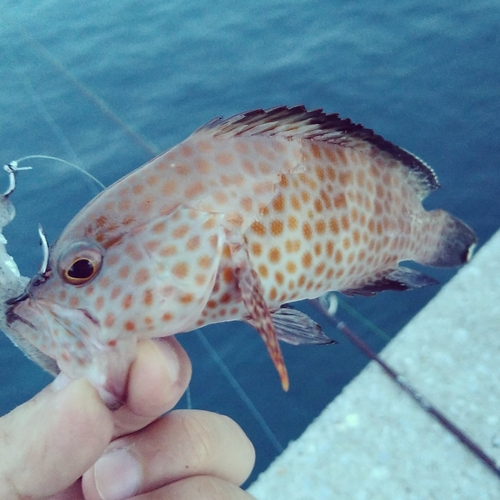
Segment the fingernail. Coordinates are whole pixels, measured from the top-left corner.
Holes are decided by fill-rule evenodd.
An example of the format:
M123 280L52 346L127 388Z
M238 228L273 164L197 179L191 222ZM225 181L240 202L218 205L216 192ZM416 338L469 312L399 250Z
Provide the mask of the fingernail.
M179 360L177 354L168 341L160 339L153 339L154 344L157 346L160 352L166 361L165 367L172 381L176 381L179 377L180 367Z
M132 496L139 492L141 480L141 470L139 464L132 455L123 449L117 449L109 452L103 455L94 465L94 476L96 484L96 488L102 500L123 500Z

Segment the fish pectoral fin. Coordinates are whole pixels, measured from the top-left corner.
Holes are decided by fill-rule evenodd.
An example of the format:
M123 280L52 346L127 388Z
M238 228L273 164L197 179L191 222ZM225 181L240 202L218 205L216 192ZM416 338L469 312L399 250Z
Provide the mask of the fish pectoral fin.
M425 286L434 285L439 282L435 279L417 271L406 267L397 267L374 281L365 284L357 288L342 290L343 294L351 296L354 295L371 296L379 292L387 290L400 291L425 287Z
M278 340L277 335L269 309L263 295L263 289L258 274L253 270L248 261L248 266L244 266L236 268L235 274L237 278L242 299L249 313L249 323L258 331L264 342L280 377L281 383L284 391L288 391L289 385L288 375Z
M304 313L285 304L277 310L271 313L271 316L278 339L293 345L307 344L318 345L334 344L338 342L325 335L320 325Z

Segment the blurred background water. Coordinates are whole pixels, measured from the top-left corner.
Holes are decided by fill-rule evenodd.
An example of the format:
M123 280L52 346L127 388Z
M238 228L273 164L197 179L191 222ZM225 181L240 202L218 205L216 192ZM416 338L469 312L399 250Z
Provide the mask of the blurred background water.
M340 1L223 0L121 1L3 0L0 15L0 160L5 163L33 153L58 156L81 165L107 185L151 158L151 149L167 150L212 117L283 104L300 104L342 114L373 129L396 144L414 152L435 168L443 187L426 201L426 208L443 207L469 223L484 243L499 226L500 200L500 30L500 3L486 0L472 2L409 0L391 2L378 0ZM308 424L366 364L366 359L335 331L326 330L341 343L336 346L282 346L292 382L289 393L283 393L264 346L255 331L239 322L204 328L205 337L274 434L272 440L196 332L179 336L192 358L194 370L191 392L192 406L229 414L245 429L257 448L256 474L265 468L288 441L297 438ZM24 275L33 275L41 260L36 224L40 222L53 242L67 222L98 192L97 187L72 169L48 161L32 160L33 171L19 176L19 186L13 198L18 214L6 231L9 247ZM387 292L373 298L347 299L339 313L377 350L437 293L438 286L402 294ZM51 379L16 350L4 336L0 336L0 415L35 395ZM453 274L453 270L427 270L444 284ZM141 143L130 129L144 137Z

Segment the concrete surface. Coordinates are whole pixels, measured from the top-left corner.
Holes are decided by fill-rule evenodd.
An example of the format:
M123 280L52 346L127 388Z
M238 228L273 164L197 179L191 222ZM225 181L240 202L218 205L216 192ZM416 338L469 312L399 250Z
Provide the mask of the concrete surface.
M320 415L297 441L293 442L258 479L248 490L259 500L310 500L314 499L351 500L500 500L500 478L494 474L437 422L404 393L372 361ZM397 336L383 352L382 357L405 377L415 388L482 447L484 451L500 465L500 230L477 254Z

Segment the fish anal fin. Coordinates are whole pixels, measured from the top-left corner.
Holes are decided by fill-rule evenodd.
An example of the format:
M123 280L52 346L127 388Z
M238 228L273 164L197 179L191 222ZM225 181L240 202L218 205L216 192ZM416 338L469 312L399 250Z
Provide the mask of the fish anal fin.
M356 295L370 296L382 291L388 290L397 291L403 291L411 289L421 288L427 286L436 284L439 282L433 278L414 270L400 266L390 271L379 278L363 285L357 288L342 290L342 293L349 296Z
M286 368L270 312L263 295L263 291L259 276L251 267L244 266L236 269L235 273L237 277L242 298L249 314L249 322L256 328L263 340L280 377L281 383L284 391L288 391L289 385L289 380Z
M285 305L270 314L271 316L278 339L293 345L307 344L316 345L324 345L338 343L326 336L320 325L304 313L289 306Z

